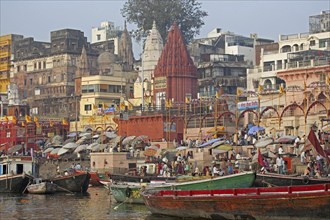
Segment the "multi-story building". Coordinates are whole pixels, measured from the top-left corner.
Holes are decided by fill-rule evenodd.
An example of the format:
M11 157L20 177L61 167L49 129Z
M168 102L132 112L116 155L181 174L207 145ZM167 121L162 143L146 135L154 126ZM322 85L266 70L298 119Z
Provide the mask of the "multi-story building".
M113 45L113 48L111 48L114 52L114 54L118 54L119 50L119 45L120 37L123 31L121 27L115 27L114 22L104 21L105 22L101 22L100 27L92 28L92 37L91 44L93 44L93 47L99 47L107 42L112 45Z
M202 97L214 97L220 86L226 94L235 94L238 87L246 88L246 70L255 63L254 55L256 45L261 45L274 41L260 38L259 39L255 33L249 37L240 36L231 32L222 32L220 28L217 28L209 32L206 38L197 39L189 46L189 50L193 58L195 64L198 68L199 96Z
M9 34L7 35L0 36L0 103L1 107L0 112L0 117L4 116L2 115L7 115L7 104L8 106L7 93L8 86L10 83L10 71L12 63L11 58L12 53L14 52L14 48L13 43L18 40L23 39L22 35Z
M51 32L51 43L34 41L34 38L27 38L16 42L15 45L16 50L13 56L14 65L11 74L11 83L17 85L19 98L24 102L28 104L30 108L30 114L38 116L56 117L73 119L76 117L71 113L76 111L75 77L77 69L77 62L84 47L96 60L98 54L94 54L82 31L70 29L65 29ZM95 66L96 62L91 60L91 66Z
M330 11L324 11L320 15L310 16L310 29L308 33L303 33L287 35L280 35L278 42L266 45L261 45L256 47L256 66L252 69L248 69L247 80L247 90L256 92L260 100L260 113L272 106L279 116L286 117L280 119L264 120L265 124L271 130L277 133L289 134L302 136L314 122L320 123L319 117L326 117L326 110L315 110L317 116L310 118L306 116L309 105L313 103L313 100L322 100L323 105L329 98L328 93L324 90L326 87L324 83L329 75L330 27L329 23ZM269 112L261 115L266 118L273 114ZM302 108L300 111L294 108L296 104ZM286 107L292 105L290 109L290 114ZM318 92L314 89L318 88Z

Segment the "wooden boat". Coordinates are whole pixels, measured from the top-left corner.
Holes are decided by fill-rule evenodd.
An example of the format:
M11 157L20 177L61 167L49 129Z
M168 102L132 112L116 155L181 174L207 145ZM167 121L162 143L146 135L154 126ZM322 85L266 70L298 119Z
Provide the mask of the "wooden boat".
M90 175L87 171L83 173L73 173L66 175L60 176L47 180L52 182L57 185L56 186L57 189L56 192L80 192L85 193L88 189L89 185Z
M30 182L31 181L33 180L33 177L27 174L22 173L24 174L19 174L15 175L11 174L0 175L0 193L23 193Z
M33 158L29 156L8 156L4 157L0 157L0 193L22 193L25 191L26 187L29 183L29 182L33 180L33 176L27 174L33 174Z
M316 185L256 188L234 189L212 190L157 190L145 191L141 193L148 209L154 214L158 214L167 215L185 218L233 219L249 219L253 220L274 219L291 219L307 220L318 219L329 219L330 207L330 184L320 184Z
M176 179L176 177L175 176L167 177L151 175L143 176L132 175L114 174L109 174L110 178L114 183L114 181L125 182L145 182L149 183L152 181L158 181L156 180L163 181L175 181Z
M100 174L97 172L90 171L90 173L89 171L90 177L89 184L92 186L102 186ZM81 173L85 173L85 171L77 170L74 172Z
M35 194L51 194L55 192L56 192L56 185L52 182L42 182L42 180L38 178L36 178L33 184L27 186L27 189L28 193Z
M229 175L210 178L206 178L199 180L195 180L183 182L175 182L170 183L162 181L154 181L149 184L145 183L111 183L110 189L114 198L117 202L144 203L142 198L140 194L141 191L147 189L179 189L183 190L206 189L210 190L214 189L239 188L250 187L253 185L255 178L255 173L251 171L249 172L244 172L236 174Z
M286 186L301 185L322 184L330 183L330 178L313 178L306 176L291 175L287 175L271 173L267 173L263 174L261 173L257 173L255 182L254 186L258 187L275 186Z

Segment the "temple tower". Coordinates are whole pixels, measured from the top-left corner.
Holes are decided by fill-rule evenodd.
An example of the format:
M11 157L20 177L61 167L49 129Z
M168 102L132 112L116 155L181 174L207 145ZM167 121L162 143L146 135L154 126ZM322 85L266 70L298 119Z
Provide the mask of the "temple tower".
M168 32L167 40L154 72L154 101L157 107L163 105L165 100L172 100L172 103L184 103L187 96L193 99L197 98L197 90L198 86L197 75L197 69L194 65L192 59L188 53L182 34L175 22L170 29L169 34Z

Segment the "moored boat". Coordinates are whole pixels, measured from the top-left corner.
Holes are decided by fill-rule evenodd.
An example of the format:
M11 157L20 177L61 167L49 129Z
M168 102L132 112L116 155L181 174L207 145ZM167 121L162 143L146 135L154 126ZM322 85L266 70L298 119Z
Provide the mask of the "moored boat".
M80 192L85 193L88 189L89 185L90 175L87 171L83 173L73 173L66 175L55 177L46 181L50 181L56 184L57 192Z
M306 176L292 175L288 175L271 173L267 173L261 174L263 173L257 173L255 182L254 186L260 187L265 186L263 187L270 186L285 186L302 185L323 184L330 183L330 178L326 177L320 178L314 178Z
M152 175L140 176L136 175L132 175L114 174L109 174L110 178L112 181L127 182L145 182L149 183L152 181L175 181L176 179L176 177L175 176L167 177Z
M17 175L11 174L1 175L0 178L0 193L23 193L28 185L31 180L32 182L33 177L27 174L23 174L18 174Z
M141 192L147 207L153 214L157 214L173 216L185 218L233 219L251 219L255 220L268 219L297 219L301 220L324 219L328 219L330 211L330 184L318 184L316 185L277 187L233 189L213 190L153 190Z
M0 157L0 193L23 193L29 183L33 180L33 176L28 174L33 174L33 158L29 156L7 156L5 157Z
M33 181L36 181L32 184L27 186L27 189L28 193L33 194L51 194L55 192L56 192L56 185L52 182L47 182L49 181L43 182L42 183L41 179L37 178Z
M192 190L197 190L206 189L210 190L214 189L241 188L250 187L253 185L255 178L255 173L251 171L235 174L229 175L190 181L182 182L173 182L169 183L162 181L156 181L149 184L145 183L112 183L110 187L112 194L114 198L117 202L122 202L126 201L130 203L144 203L142 198L140 194L141 191L151 189L169 189Z

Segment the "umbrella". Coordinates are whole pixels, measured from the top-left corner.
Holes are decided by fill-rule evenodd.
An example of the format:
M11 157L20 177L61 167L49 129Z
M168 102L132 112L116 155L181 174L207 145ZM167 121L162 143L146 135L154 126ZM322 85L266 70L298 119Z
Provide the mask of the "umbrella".
M222 140L224 138L214 138L216 139L212 139L204 143L199 146L196 147L204 147L214 143L215 142Z
M136 141L145 141L143 140L148 139L148 136L144 135L141 135L137 137L133 140Z
M225 140L222 140L214 142L211 146L211 148L217 147L217 146L225 143Z
M86 149L88 145L79 145L74 151L74 153L78 153L82 151L86 150Z
M153 149L157 151L158 151L159 147L156 145L152 145L148 147L145 149L149 148Z
M114 138L109 141L109 143L116 143L120 142L121 138L121 136L118 136Z
M49 153L55 155L56 154L57 156L58 151L63 148L56 148L54 149Z
M103 150L109 145L106 144L100 144L99 149L100 150L102 151Z
M188 149L188 147L184 146L179 146L181 147L177 147L176 150L179 151Z
M100 150L101 144L97 144L93 146L91 150L93 152L101 151Z
M79 136L80 137L87 137L85 138L90 139L92 137L91 133L86 133L88 132L84 133L80 133Z
M75 132L69 134L66 136L70 137L74 137L78 134Z
M92 137L93 138L99 138L99 136L101 135L97 134Z
M92 150L93 148L94 147L100 143L93 143L89 145L88 145L86 149L88 150Z
M259 131L263 131L266 129L264 127L258 126L255 126L251 127L248 131L248 135L253 135L259 132Z
M8 149L8 153L11 154L16 152L17 151L21 150L23 146L21 145L16 145Z
M51 147L46 149L42 152L44 153L48 153L52 151L53 150L55 149Z
M261 148L266 147L266 146L271 144L274 143L274 139L270 137L266 137L266 138L259 139L255 144L254 146L258 148Z
M75 143L71 142L66 144L63 146L63 148L68 149L75 149L78 145Z
M128 144L136 138L136 136L129 136L125 138L122 142L123 146L124 145Z
M228 151L233 149L233 147L229 144L224 144L220 145L212 149L217 150Z
M70 149L63 148L59 148L59 151L58 149L57 155L59 155L59 156L64 154L68 152Z
M118 137L116 136L118 135L113 132L105 132L105 136L111 139L114 138Z
M76 142L77 145L81 144L88 139L86 138L88 137L84 136L82 137L78 140Z
M294 136L288 135L287 136L283 136L277 139L276 139L274 143L287 144L293 144L295 140L297 137L298 136Z
M154 156L157 152L158 151L153 148L149 147L147 148L146 148L143 154L146 156Z

